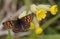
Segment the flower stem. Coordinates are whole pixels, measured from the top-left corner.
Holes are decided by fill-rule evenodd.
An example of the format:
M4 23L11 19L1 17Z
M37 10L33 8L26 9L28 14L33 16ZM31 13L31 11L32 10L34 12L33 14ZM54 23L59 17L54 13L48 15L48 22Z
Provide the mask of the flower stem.
M60 18L60 14L58 15L57 15L53 18L48 21L42 25L42 29L45 29L46 28L53 23L59 18Z
M13 39L11 32L11 29L8 29L8 34L6 39Z
M32 23L33 22L35 26L35 28L39 27L39 24L37 18L34 16Z

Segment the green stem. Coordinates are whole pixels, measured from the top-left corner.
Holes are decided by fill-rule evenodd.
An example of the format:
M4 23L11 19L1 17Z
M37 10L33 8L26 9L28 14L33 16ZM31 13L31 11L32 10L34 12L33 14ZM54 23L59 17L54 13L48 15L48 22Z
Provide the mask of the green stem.
M8 29L8 34L6 39L13 39L11 32L11 29Z
M36 39L37 37L36 33L35 35L35 30L30 30L31 34L30 33L29 39ZM33 24L34 22L35 28L39 27L39 25L38 21L34 15L33 21L32 19Z
M39 24L37 18L34 16L32 23L33 22L35 26L35 28L39 27Z
M56 16L48 21L42 25L42 28L45 29L46 28L53 23L59 18L60 18L60 14Z
M31 5L30 0L24 0L24 1L26 8L27 12L26 10L27 15L30 9L30 3Z
M30 33L29 39L36 39L37 37L35 33L35 30L30 30L31 34Z

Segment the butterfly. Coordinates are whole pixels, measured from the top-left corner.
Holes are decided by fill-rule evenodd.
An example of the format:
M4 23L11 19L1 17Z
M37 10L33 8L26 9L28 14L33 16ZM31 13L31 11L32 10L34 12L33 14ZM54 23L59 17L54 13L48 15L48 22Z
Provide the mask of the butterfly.
M31 20L32 22L34 15L33 13L31 14L30 14L26 16L21 18L22 19L17 18L17 20L9 20L5 22L3 22L3 25L7 28L9 28L7 29L11 28L13 32L17 33L18 32L23 32L29 30Z

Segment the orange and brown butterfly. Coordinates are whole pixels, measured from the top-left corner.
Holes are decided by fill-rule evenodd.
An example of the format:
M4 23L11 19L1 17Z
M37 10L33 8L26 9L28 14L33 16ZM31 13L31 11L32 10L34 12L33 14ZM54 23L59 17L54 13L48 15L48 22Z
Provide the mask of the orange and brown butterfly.
M32 14L26 15L28 16L23 17L20 19L15 20L11 20L4 22L3 21L3 25L9 29L10 28L12 28L12 31L16 33L19 32L23 32L28 30L30 26L30 22L31 22L34 16L33 12Z

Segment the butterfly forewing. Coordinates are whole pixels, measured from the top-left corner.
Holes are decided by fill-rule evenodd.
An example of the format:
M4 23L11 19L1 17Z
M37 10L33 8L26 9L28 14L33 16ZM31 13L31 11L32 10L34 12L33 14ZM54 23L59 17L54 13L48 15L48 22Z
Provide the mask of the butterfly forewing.
M26 16L21 19L22 23L22 25L23 31L24 31L28 30L30 26L30 22L31 22L34 16L33 12L32 14L30 14Z

